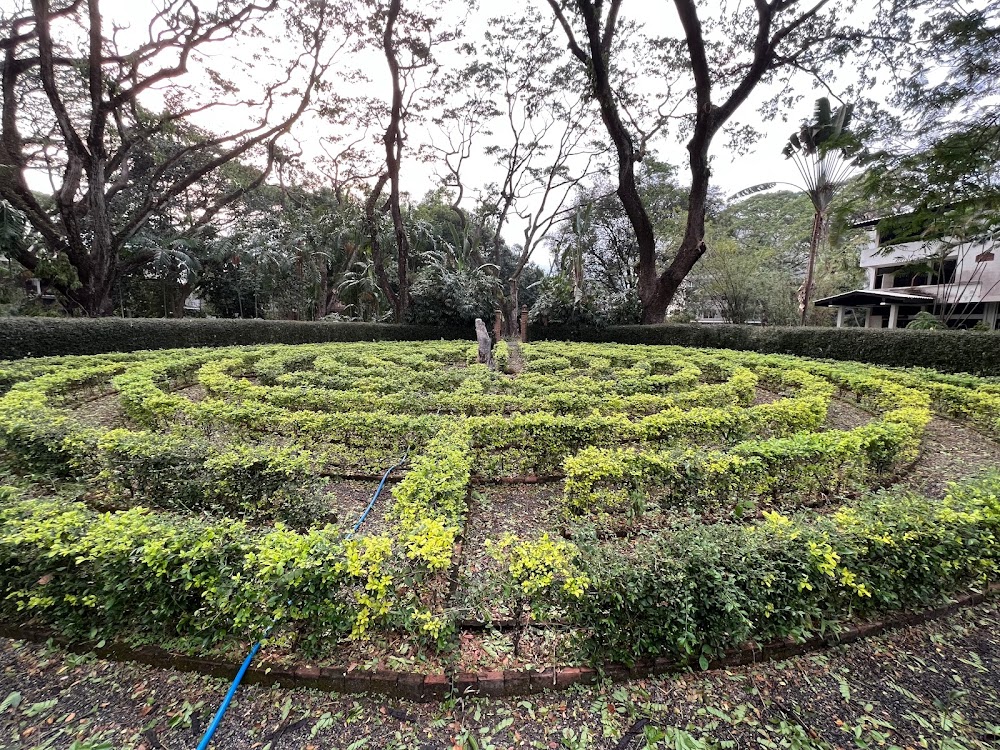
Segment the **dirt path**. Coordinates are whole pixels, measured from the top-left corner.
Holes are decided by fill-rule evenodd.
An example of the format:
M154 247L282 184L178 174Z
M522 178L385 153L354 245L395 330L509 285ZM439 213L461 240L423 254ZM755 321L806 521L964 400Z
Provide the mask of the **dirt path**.
M508 369L513 374L519 374L525 368L525 362L517 339L507 339L509 351Z
M841 430L848 431L864 425L876 419L874 415L845 400L833 397L830 401L826 419L824 425L825 430Z
M928 423L924 437L921 456L913 469L895 486L913 490L931 497L943 497L947 483L968 478L988 469L1000 469L1000 445L979 432L954 421L940 417L935 417Z
M925 747L988 750L1000 744L1000 605L994 601L937 621L792 660L742 668L612 684L514 699L460 698L444 703L420 704L382 696L326 694L302 689L242 687L211 745L217 750L253 748L439 750L455 748L584 748L591 750L633 750L644 747L643 723L655 737L671 736L668 747L719 748L775 747L823 750L863 747ZM76 655L43 645L0 639L0 747L28 750L53 747L124 748L150 750L194 747L228 687L228 681Z
M914 466L895 487L914 491L935 498L942 498L949 483L969 478L989 469L1000 469L1000 444L974 429L963 424L943 417L934 416L928 424L923 438L921 455ZM845 400L834 398L830 403L825 429L851 430L871 422L875 417L868 412Z
M93 425L108 429L126 427L130 424L121 406L118 392L113 392L106 395L88 400L70 408L70 413L76 418L88 425Z

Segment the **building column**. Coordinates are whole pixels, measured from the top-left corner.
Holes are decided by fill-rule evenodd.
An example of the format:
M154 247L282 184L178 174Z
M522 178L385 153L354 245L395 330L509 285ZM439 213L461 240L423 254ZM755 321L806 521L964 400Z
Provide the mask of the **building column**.
M837 314L836 327L841 329L843 326L845 309L844 306L838 306L837 310Z
M998 317L1000 317L1000 302L986 302L984 310L984 324L992 330L996 330L997 326Z
M894 329L897 327L899 308L899 304L891 304L890 307L888 326L889 329Z

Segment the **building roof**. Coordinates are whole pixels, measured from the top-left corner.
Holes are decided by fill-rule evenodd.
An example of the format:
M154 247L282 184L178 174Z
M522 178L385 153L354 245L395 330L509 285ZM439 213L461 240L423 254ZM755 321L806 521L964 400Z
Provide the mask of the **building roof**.
M876 227L879 222L888 217L876 217L878 218L867 219L863 219L853 222L848 225L851 228L869 228Z
M935 302L935 296L928 294L913 292L903 292L884 290L859 289L820 299L815 300L814 305L819 306L833 306L862 307L886 304L929 304Z

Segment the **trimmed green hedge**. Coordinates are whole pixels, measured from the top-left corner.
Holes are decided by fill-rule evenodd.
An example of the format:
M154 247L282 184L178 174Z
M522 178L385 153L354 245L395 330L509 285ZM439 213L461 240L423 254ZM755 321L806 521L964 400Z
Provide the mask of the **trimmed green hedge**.
M14 317L0 319L0 360L11 360L29 357L94 354L155 349L228 346L276 343L289 344L335 342L453 339L474 339L472 330L443 327L383 324L217 319L186 319L182 320L133 318L69 319Z
M723 324L662 324L622 326L599 329L533 325L529 331L531 340L566 340L609 343L667 345L731 349L841 360L852 360L886 366L919 366L947 372L966 372L979 375L1000 375L1000 334L991 333L928 330L791 327L763 327Z
M584 652L597 661L615 660L630 663L646 658L667 657L695 664L749 640L762 643L781 638L803 638L841 624L852 617L935 605L947 596L982 589L997 579L1000 563L1000 474L993 472L978 479L951 485L943 501L888 490L865 498L829 514L802 513L789 517L767 512L763 521L747 526L732 524L685 524L632 545L583 543L576 563L590 584L584 596L566 606L569 620L582 629Z

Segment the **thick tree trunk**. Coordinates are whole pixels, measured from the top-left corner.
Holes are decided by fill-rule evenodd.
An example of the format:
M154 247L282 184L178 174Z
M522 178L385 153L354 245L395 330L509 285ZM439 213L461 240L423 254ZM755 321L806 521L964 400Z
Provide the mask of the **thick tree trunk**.
M383 38L383 47L390 71L392 82L392 98L389 124L383 139L386 153L386 163L390 186L389 206L393 222L397 256L398 293L393 300L396 323L402 323L408 307L408 264L409 246L401 211L399 182L403 140L401 125L403 115L403 93L397 52L392 38L395 24L400 11L401 0L390 0L388 15Z
M378 201L388 178L387 174L383 173L379 177L371 193L366 201L364 223L371 247L372 253L372 259L379 288L393 309L397 309L396 295L392 287L385 270L383 253L379 235L378 220L376 214Z
M632 138L620 116L616 99L611 84L607 57L603 47L597 8L589 6L584 14L590 50L591 66L591 81L595 97L599 104L602 120L614 145L618 159L618 186L616 191L635 234L638 248L639 262L638 292L644 308L653 303L657 295L658 285L656 274L656 244L653 226L638 190L635 174L635 166L639 159Z
M113 302L111 296L111 291L117 275L116 269L110 268L106 260L99 265L94 257L85 259L78 255L75 265L79 282L79 287L59 282L52 284L65 300L65 306L70 315L81 315L89 317L98 317L113 315Z
M603 34L601 28L601 4L583 0L575 4L585 26L587 38L587 52L577 45L571 29L562 15L556 0L548 0L570 39L570 50L588 69L592 92L599 105L602 120L614 145L618 159L618 186L616 192L636 236L639 258L638 292L644 311L652 305L656 305L660 287L656 272L656 244L653 226L638 190L635 175L635 165L640 158L630 134L621 118L610 79L609 58L611 43L615 30L618 2L614 3Z
M688 145L690 170L692 179L688 200L688 213L685 233L676 255L666 270L656 278L653 292L646 297L642 296L642 278L640 275L640 298L643 304L642 323L647 324L662 323L668 307L685 279L707 248L704 241L710 172L708 154L710 136L706 125L700 128L696 121L695 133Z

